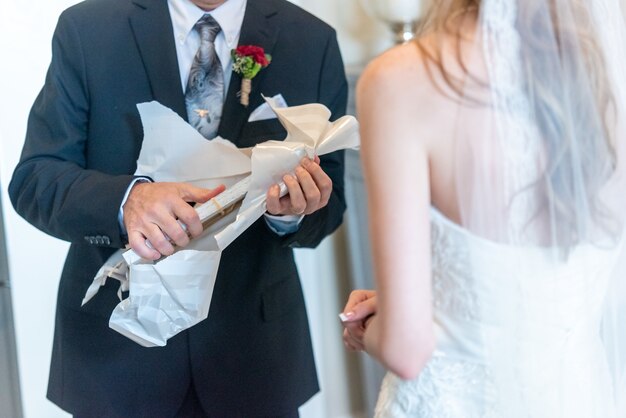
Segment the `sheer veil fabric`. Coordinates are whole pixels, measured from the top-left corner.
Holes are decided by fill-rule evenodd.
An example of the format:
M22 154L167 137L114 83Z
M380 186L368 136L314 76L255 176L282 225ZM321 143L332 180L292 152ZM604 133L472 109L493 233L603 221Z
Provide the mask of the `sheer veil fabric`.
M495 416L515 418L542 417L626 417L626 254L624 245L626 214L626 26L623 0L485 0L480 2L477 31L471 39L473 53L462 56L469 71L462 81L456 123L456 179L461 225L473 238L493 250L468 246L471 276L480 278L480 343L478 347L489 371Z

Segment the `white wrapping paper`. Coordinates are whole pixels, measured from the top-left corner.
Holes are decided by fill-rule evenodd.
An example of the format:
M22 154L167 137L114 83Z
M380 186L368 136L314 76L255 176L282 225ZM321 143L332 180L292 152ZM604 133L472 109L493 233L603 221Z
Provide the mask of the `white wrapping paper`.
M330 112L324 105L315 104L277 109L270 98L266 100L288 132L286 141L269 141L259 144L252 149L239 149L229 141L219 138L208 141L174 112L156 102L138 104L144 130L144 138L135 174L148 176L157 181L187 182L200 187L212 188L220 184L231 185L247 176L251 176L251 184L241 208L214 224L186 247L167 257L155 262L143 260L132 250L116 252L97 273L83 300L83 305L89 301L109 277L120 281L120 291L129 290L129 296L116 306L109 321L110 327L145 347L164 346L169 338L207 318L222 251L265 212L265 195L271 184L280 183L284 174L292 172L304 156L322 155L339 149L358 148L358 122L351 115L329 123Z

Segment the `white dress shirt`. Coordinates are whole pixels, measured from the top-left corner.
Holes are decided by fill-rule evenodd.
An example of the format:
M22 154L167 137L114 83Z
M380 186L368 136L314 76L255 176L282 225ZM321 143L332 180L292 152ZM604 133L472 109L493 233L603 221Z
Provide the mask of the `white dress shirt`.
M201 9L189 0L168 0L168 6L172 22L182 88L185 92L190 69L193 61L200 44L200 36L193 28L197 21L205 14L210 14L217 22L222 27L215 40L215 49L222 66L224 77L225 97L227 92L232 72L232 65L231 50L237 48L247 0L228 0L214 10L208 12Z

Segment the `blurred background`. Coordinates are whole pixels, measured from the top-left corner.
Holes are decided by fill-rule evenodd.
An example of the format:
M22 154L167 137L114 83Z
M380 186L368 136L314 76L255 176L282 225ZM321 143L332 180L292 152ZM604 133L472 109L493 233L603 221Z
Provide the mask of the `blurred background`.
M6 190L12 171L18 161L24 138L28 112L43 83L50 57L50 42L59 13L78 1L66 0L0 0L0 56L4 57L0 72L0 418L57 418L69 416L45 398L51 349L57 287L68 244L44 234L22 220L11 207ZM342 309L349 291L354 288L371 287L365 197L357 152L348 152L346 159L347 194L349 209L343 227L314 250L299 250L296 255L306 298L321 388L321 392L300 409L302 418L342 418L371 416L382 373L381 369L364 355L345 352L341 338L342 330L337 315ZM410 22L399 22L419 10L419 0L292 0L297 4L336 28L353 95L353 87L364 65L379 53L393 45L395 36L400 40L410 37ZM354 112L352 100L349 112Z

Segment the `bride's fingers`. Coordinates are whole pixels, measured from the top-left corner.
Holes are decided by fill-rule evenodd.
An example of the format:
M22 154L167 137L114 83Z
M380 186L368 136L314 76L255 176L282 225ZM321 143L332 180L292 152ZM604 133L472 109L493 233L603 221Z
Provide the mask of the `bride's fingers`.
M362 351L364 350L364 346L362 342L350 335L350 333L346 330L344 330L343 338L344 344L349 350L354 351Z
M345 323L358 322L363 322L363 325L365 325L365 321L370 317L376 314L377 310L377 300L375 296L371 298L352 306L348 311L344 311L340 316L341 320Z
M345 328L349 335L356 339L362 339L364 335L364 329L360 323L355 323L350 326L346 326L346 328Z
M361 350L364 349L364 338L365 330L360 323L355 323L349 325L345 327L344 334L344 339L350 343L354 347Z
M346 303L343 310L344 313L347 313L351 311L353 306L357 304L363 300L363 290L353 290L350 294Z
M344 341L344 346L345 346L347 350L355 352L363 351L363 349L359 348L356 347L347 342Z
M372 290L362 290L358 289L360 290L355 290L350 293L348 300L343 310L343 314L340 316L343 322L356 320L363 319L363 317L355 316L355 312L353 312L353 308L364 301L372 298L376 296L376 292Z

